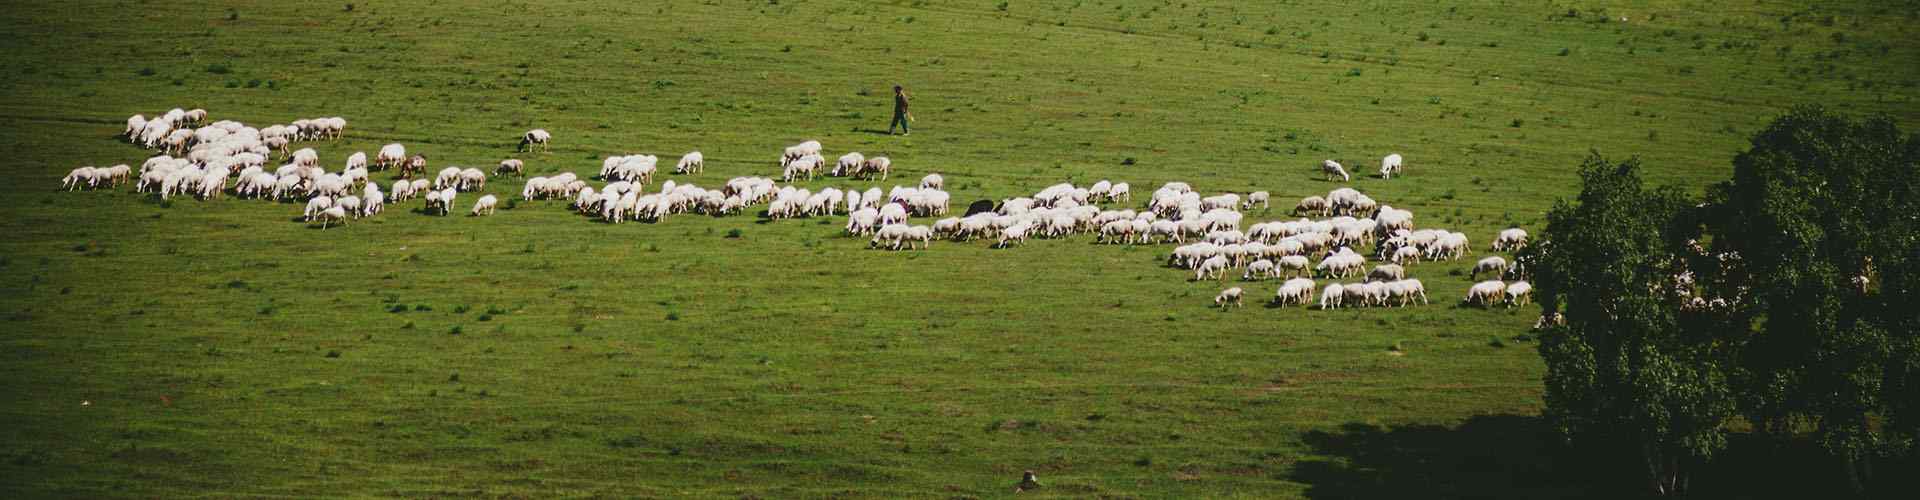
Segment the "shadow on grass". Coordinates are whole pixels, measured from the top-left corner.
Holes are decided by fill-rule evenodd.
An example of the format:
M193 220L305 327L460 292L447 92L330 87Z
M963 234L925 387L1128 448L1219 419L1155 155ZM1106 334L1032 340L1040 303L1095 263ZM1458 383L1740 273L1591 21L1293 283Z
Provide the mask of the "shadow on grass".
M1294 466L1290 479L1308 485L1305 496L1317 499L1402 498L1649 498L1633 455L1564 448L1543 418L1533 416L1476 416L1457 426L1419 425L1394 427L1349 422L1335 431L1310 431L1301 438L1316 455L1332 458L1302 462ZM1694 469L1685 498L1853 498L1837 465L1805 435L1780 444L1749 433L1735 433L1713 463ZM1912 498L1920 488L1920 475L1894 471L1914 471L1915 459L1879 462L1880 472L1864 498Z
M1311 431L1302 438L1318 455L1336 457L1329 460L1303 462L1295 466L1292 480L1310 485L1305 496L1320 499L1369 498L1579 498L1607 496L1592 487L1555 475L1551 432L1539 417L1507 416L1475 416L1459 426L1417 425L1388 428L1370 424L1348 423L1336 431Z

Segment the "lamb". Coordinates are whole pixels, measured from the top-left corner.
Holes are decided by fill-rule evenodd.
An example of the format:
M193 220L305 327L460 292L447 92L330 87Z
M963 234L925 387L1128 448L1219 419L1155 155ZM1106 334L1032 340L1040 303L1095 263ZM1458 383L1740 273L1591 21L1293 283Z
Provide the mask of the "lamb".
M470 213L471 216L491 215L495 213L498 200L495 195L489 194L481 197L476 201Z
M522 140L519 146L519 151L531 151L534 146L538 146L541 150L546 151L550 149L551 134L544 129L533 129L524 133Z
M1508 263L1504 258L1497 256L1491 256L1482 259L1475 264L1470 273L1470 279L1476 279L1477 275L1484 272L1491 273L1497 276L1508 269Z
M1322 171L1326 178L1330 180L1334 177L1339 177L1342 182L1350 182L1350 177L1342 165L1331 159L1323 160Z
M321 211L317 213L317 218L322 224L322 230L326 229L331 222L343 222L346 217L347 213L344 208L336 206Z
M504 177L510 174L515 175L524 176L524 162L519 159L507 159L500 162L496 169L495 177Z
M683 155L676 165L675 170L675 174L689 174L698 173L704 170L704 155L699 151L693 151Z
M1240 307L1244 306L1242 301L1243 289L1239 287L1232 287L1222 291L1215 297L1214 302L1215 306L1223 309L1229 305Z
M1506 283L1496 280L1490 280L1477 283L1471 286L1463 299L1463 303L1480 305L1484 307L1489 305L1505 296L1506 290Z
M1401 155L1397 154L1390 154L1383 158L1381 165L1380 172L1382 179L1389 179L1392 174L1402 171L1403 165L1403 159Z
M1491 245L1492 251L1519 251L1527 246L1529 235L1524 229L1516 228L1510 228L1505 230L1500 231Z
M1531 298L1531 284L1525 281L1518 281L1506 285L1504 292L1505 303L1508 308L1524 304L1529 303Z
M1313 291L1315 284L1312 280L1303 278L1294 278L1283 283L1276 293L1274 303L1279 306L1296 305L1310 305Z

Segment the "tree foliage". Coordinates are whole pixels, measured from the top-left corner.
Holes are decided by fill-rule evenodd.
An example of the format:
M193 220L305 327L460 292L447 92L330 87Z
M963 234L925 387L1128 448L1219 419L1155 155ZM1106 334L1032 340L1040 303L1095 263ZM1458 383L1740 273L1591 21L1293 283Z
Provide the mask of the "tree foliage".
M1751 148L1735 157L1733 178L1708 189L1705 203L1696 203L1678 189L1645 189L1636 159L1613 164L1595 154L1582 165L1583 189L1577 199L1556 204L1540 242L1519 257L1536 263L1535 280L1544 315L1563 314L1563 321L1543 334L1540 351L1547 365L1546 415L1574 445L1623 447L1642 460L1654 493L1684 492L1690 468L1726 448L1728 424L1738 415L1769 437L1798 438L1805 430L1835 461L1855 492L1875 492L1875 462L1911 455L1920 422L1920 254L1920 138L1902 135L1890 118L1849 119L1815 106L1792 110L1753 137Z
M1595 154L1580 169L1585 187L1574 202L1561 201L1548 215L1543 245L1536 245L1526 257L1539 263L1534 280L1544 309L1564 314L1564 324L1543 333L1540 351L1547 363L1547 416L1563 434L1578 444L1603 447L1621 446L1644 462L1646 479L1655 493L1678 493L1686 487L1687 471L1726 446L1723 422L1734 410L1718 344L1681 328L1688 291L1673 286L1674 277L1686 270L1685 247L1698 226L1687 224L1694 203L1678 189L1649 190L1641 184L1638 159L1613 164Z
M1757 427L1774 435L1789 435L1797 422L1811 422L1824 449L1840 460L1857 490L1870 478L1873 457L1908 450L1913 429L1914 305L1912 267L1919 189L1916 183L1916 140L1902 135L1890 118L1850 119L1813 106L1788 113L1754 136L1751 148L1735 158L1733 179L1712 187L1709 196L1714 209L1707 226L1715 252L1736 257L1740 265L1726 273L1722 293L1739 298L1732 303L1743 329L1753 332L1741 348L1737 377L1742 390L1741 411ZM1872 424L1876 414L1895 418L1887 428Z

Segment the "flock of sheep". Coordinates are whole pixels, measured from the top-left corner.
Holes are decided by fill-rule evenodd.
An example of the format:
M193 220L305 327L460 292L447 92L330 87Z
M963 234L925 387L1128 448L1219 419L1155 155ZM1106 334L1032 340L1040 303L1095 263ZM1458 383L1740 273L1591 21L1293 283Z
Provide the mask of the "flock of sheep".
M1062 238L1088 233L1104 244L1146 245L1173 244L1165 265L1193 271L1195 281L1224 278L1235 269L1246 282L1285 278L1272 299L1275 305L1311 305L1317 289L1320 308L1405 306L1429 303L1423 282L1408 276L1408 269L1424 262L1457 260L1471 253L1465 233L1414 226L1412 212L1379 203L1357 190L1344 187L1301 199L1292 210L1295 219L1249 222L1243 210L1270 209L1269 192L1202 194L1185 182L1169 182L1152 191L1143 206L1132 208L1133 186L1102 180L1082 187L1062 182L1029 195L973 204L964 215L952 215L944 177L931 173L912 186L805 189L789 183L818 176L884 181L894 168L889 158L849 152L829 165L820 142L808 141L785 148L778 159L779 177L735 177L714 190L666 179L650 193L659 158L643 154L609 156L601 163L598 188L571 172L527 178L519 196L524 200L564 200L579 214L616 224L631 220L658 222L675 214L738 215L760 205L768 219L845 216L847 236L868 238L868 248L891 250L924 249L934 241L988 240L995 249L1024 244L1030 238ZM109 188L133 181L135 191L212 200L223 195L305 203L301 220L326 227L381 213L388 203L423 198L423 214L450 215L461 192L483 191L489 175L480 169L448 166L426 179L426 157L399 144L384 145L371 159L362 151L350 155L339 172L325 171L314 148L291 149L294 142L339 139L348 125L342 117L309 119L257 129L235 121L207 122L207 111L174 109L151 118L129 117L124 135L130 142L160 151L135 170L129 165L75 168L62 181L64 190ZM1472 284L1463 302L1483 306L1525 304L1530 294L1525 264L1490 255L1476 263L1470 277L1486 273L1514 281L1489 280ZM1527 232L1514 227L1499 232L1490 249L1514 252L1528 245ZM674 164L674 174L689 175L704 171L705 155L694 150ZM523 134L518 150L545 149L553 141L549 131L536 129ZM501 200L485 193L467 211L472 216L493 215ZM1245 290L1239 286L1224 289L1214 300L1219 307L1242 305ZM1402 156L1392 153L1381 160L1381 178L1405 172ZM508 158L495 167L493 176L525 175L525 162ZM399 169L388 190L369 179L369 169ZM1350 179L1344 165L1328 159L1321 168L1331 178ZM268 171L268 160L277 154L285 163Z

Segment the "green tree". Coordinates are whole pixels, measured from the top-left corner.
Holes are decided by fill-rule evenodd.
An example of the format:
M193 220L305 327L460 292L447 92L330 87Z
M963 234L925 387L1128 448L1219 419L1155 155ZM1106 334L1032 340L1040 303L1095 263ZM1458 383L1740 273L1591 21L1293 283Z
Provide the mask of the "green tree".
M1874 457L1907 452L1911 447L1915 405L1915 301L1913 272L1917 200L1916 140L1902 135L1890 117L1852 120L1813 106L1792 110L1753 137L1751 149L1735 157L1733 178L1709 190L1712 212L1706 224L1716 256L1737 264L1721 270L1718 293L1731 299L1732 315L1751 336L1743 342L1736 380L1741 389L1741 410L1758 429L1782 439L1792 434L1796 422L1812 422L1821 445L1838 460L1856 492L1872 481ZM1875 414L1890 417L1889 426L1874 425Z
M1576 201L1559 201L1551 212L1541 241L1523 257L1536 263L1534 279L1544 314L1563 313L1565 323L1543 332L1539 350L1547 364L1545 415L1576 448L1637 457L1652 493L1675 496L1687 491L1689 473L1726 446L1724 422L1735 412L1720 341L1683 328L1692 289L1675 283L1688 267L1688 243L1697 232L1693 202L1678 189L1645 189L1638 175L1638 159L1612 164L1595 153L1580 168L1584 186Z

